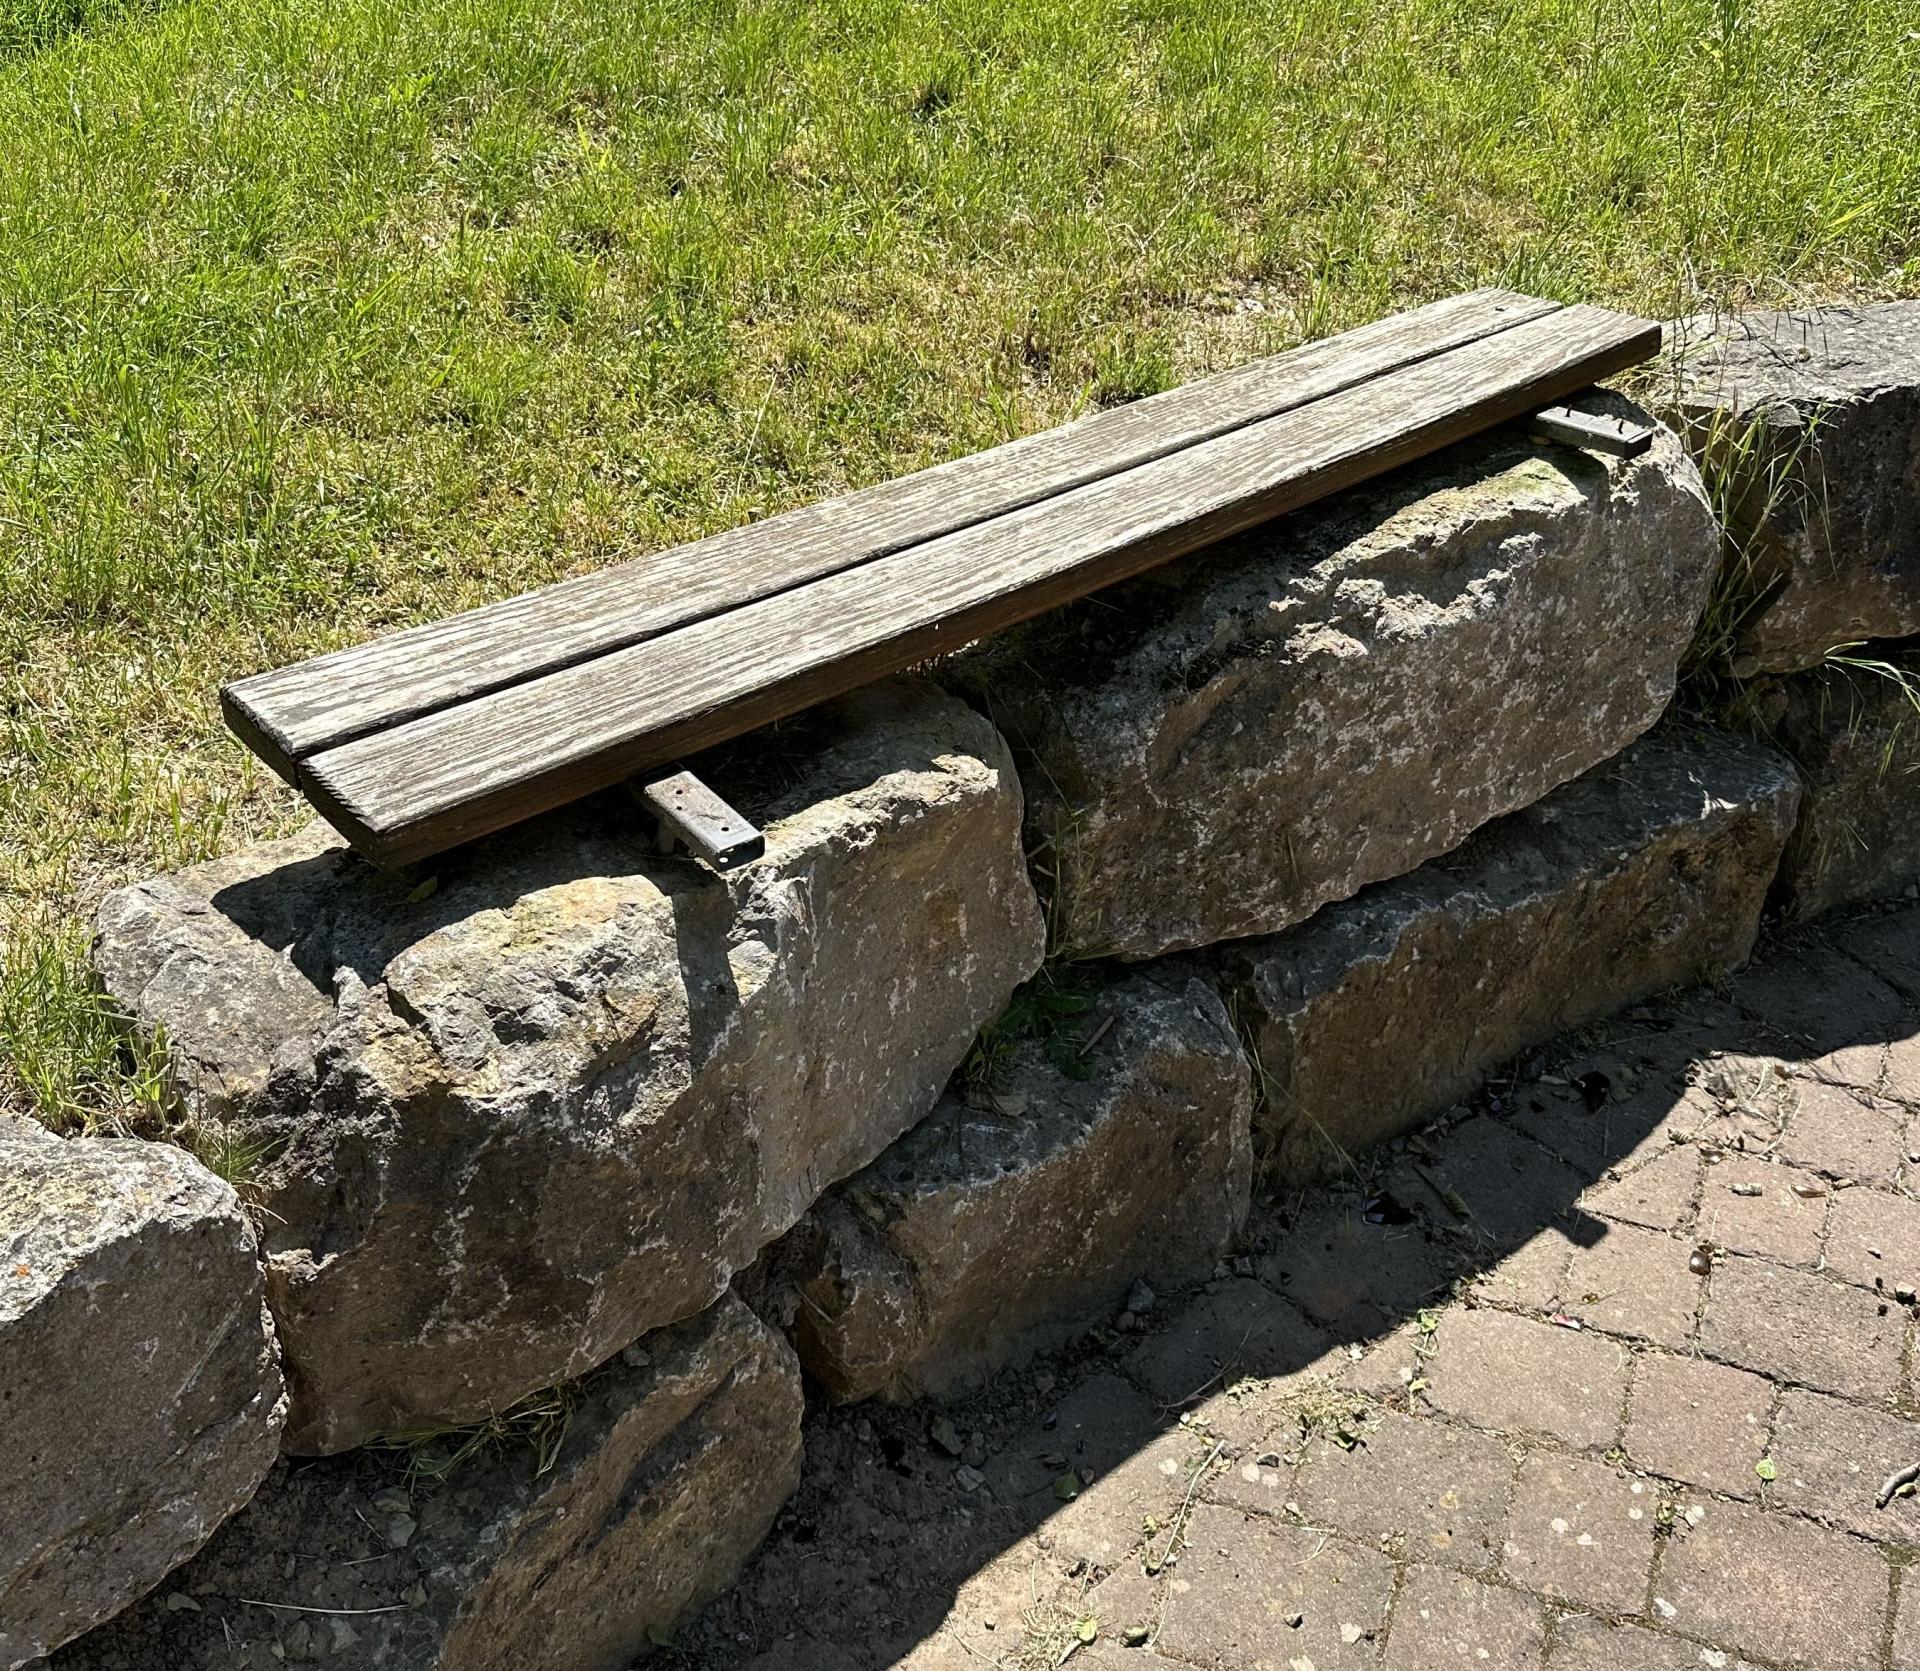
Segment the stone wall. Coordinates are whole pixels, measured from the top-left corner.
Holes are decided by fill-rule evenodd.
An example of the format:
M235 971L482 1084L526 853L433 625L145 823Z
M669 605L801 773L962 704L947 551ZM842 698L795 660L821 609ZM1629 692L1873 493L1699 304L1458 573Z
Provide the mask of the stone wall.
M709 756L701 769L768 832L767 857L727 878L655 851L635 801L614 792L393 878L376 875L321 828L117 892L99 910L96 967L128 1025L165 1044L183 1104L260 1159L237 1195L176 1149L0 1129L0 1346L37 1389L0 1410L10 1454L45 1459L65 1411L86 1408L92 1450L64 1449L0 1526L0 1671L52 1650L63 1671L327 1660L358 1667L624 1666L735 1575L795 1481L805 1384L836 1400L943 1398L1087 1327L1124 1336L1163 1284L1232 1275L1251 1188L1288 1189L1442 1112L1549 1035L1740 964L1770 909L1797 917L1910 886L1920 874L1920 712L1908 695L1920 622L1920 389L1910 305L1845 314L1686 323L1653 450L1628 462L1497 433L1042 620L913 680L893 681Z

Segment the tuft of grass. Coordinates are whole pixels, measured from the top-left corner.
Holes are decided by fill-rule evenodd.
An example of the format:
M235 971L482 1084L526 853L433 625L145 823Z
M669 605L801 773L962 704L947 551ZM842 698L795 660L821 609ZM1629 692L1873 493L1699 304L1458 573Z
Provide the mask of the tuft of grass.
M145 1042L129 1037L85 966L85 936L70 921L23 921L0 947L0 1082L11 1081L12 1101L34 1113L53 1130L79 1135L156 1132L168 1126L171 1105L164 1038Z
M0 66L10 59L50 47L70 34L106 23L123 14L151 11L158 0L0 0Z
M1688 441L1700 462L1710 504L1722 533L1722 558L1713 589L1681 668L1682 680L1709 705L1737 706L1748 674L1741 661L1742 637L1788 581L1788 564L1774 546L1771 530L1783 524L1818 525L1826 515L1818 484L1809 482L1807 468L1825 418L1819 411L1807 416L1764 409L1750 412L1715 410Z
M1866 644L1854 643L1835 647L1827 653L1825 664L1840 671L1863 674L1891 685L1905 703L1920 716L1920 672L1913 667L1889 660L1882 656L1864 656L1850 653L1867 648Z
M1920 293L1920 41L1907 0L1854 0L1841 23L1815 0L1287 0L917 0L769 0L754 6L593 6L584 1L0 0L0 937L11 946L84 913L113 882L285 828L304 814L222 731L212 693L221 681L879 479L1481 282L1652 312ZM54 1111L118 1099L87 1013L38 954L10 954L16 1013L4 1105Z
M546 1474L556 1462L571 1421L575 1400L573 1383L565 1383L533 1393L504 1411L475 1424L405 1431L371 1441L369 1447L395 1456L408 1483L444 1480L484 1454L522 1448L530 1453L537 1476Z
M53 1131L76 1136L136 1136L178 1143L244 1196L279 1146L249 1127L190 1110L173 1081L169 1042L163 1030L146 1033L130 1030L104 995L85 960L86 938L74 923L57 920L20 920L0 947L0 1106L34 1114Z

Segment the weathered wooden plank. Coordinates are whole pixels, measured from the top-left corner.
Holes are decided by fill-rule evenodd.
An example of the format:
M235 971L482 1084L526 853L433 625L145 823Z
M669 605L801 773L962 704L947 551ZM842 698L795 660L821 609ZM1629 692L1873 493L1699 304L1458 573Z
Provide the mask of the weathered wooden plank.
M1110 476L1379 375L1551 313L1558 305L1496 289L1455 297L1049 431L528 594L233 683L221 695L229 725L290 780L295 761L353 739L570 665Z
M1659 326L1589 307L1573 307L1398 370L1139 467L627 648L328 750L301 765L300 784L337 827L379 863L395 864L425 856L924 660L1553 401L1655 353Z

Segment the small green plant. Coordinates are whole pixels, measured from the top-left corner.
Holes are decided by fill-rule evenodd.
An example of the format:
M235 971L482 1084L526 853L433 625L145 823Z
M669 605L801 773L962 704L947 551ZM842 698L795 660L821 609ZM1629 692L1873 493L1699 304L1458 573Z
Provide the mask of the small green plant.
M966 1100L978 1107L990 1107L1005 1088L1021 1046L1038 1040L1049 1062L1069 1079L1086 1080L1093 1073L1084 1021L1095 1000L1093 986L1077 977L1073 964L1045 966L1017 990L1000 1016L983 1028L961 1069L960 1084Z

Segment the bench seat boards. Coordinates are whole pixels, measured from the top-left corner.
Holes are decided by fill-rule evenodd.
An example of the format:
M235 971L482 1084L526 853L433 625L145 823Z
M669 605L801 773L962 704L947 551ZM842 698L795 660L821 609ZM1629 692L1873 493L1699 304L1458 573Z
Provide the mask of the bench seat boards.
M631 643L319 750L296 763L297 783L325 816L374 861L392 866L427 856L935 656L1561 398L1656 353L1659 326L1596 308L1579 306L1550 310L1297 403L1225 432L952 531L684 623Z
M238 681L222 693L231 727L282 775L297 783L296 763L310 755L478 695L553 671L1108 476L1401 366L1551 313L1557 305L1504 291L1485 290L1458 296L1045 432L505 601L396 633L369 643Z

